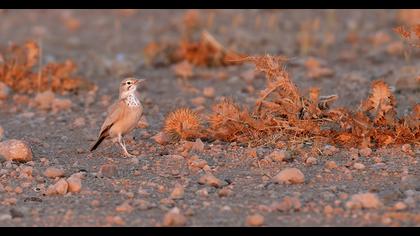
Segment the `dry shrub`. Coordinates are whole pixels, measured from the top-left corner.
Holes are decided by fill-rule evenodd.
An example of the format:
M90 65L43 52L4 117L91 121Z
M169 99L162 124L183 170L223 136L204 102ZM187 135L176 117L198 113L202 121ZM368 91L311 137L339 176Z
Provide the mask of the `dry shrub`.
M73 75L75 74L77 67L71 60L67 60L63 63L49 63L41 68L39 66L40 49L36 42L32 41L29 41L22 46L16 45L11 45L6 51L5 55L0 62L0 80L17 92L24 93L42 92L47 90L51 90L55 92L75 91L87 83L79 77Z
M420 10L418 9L401 9L400 11L399 9L397 16L397 20L404 24L409 25L420 24Z
M187 108L179 108L169 114L165 120L164 131L171 139L172 141L187 140L200 137L202 136L202 130L201 121L198 115L193 111Z
M399 26L395 28L394 29L395 32L406 42L411 46L413 47L420 48L420 22L419 24L408 26Z

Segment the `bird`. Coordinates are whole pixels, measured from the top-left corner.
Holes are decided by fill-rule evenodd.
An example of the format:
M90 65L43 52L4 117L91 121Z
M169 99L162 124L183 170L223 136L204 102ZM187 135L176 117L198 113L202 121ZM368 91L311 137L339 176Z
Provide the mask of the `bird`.
M137 125L143 114L143 107L139 99L137 88L139 84L145 81L145 79L138 79L131 77L123 79L119 87L119 99L109 107L107 116L100 130L97 140L90 150L92 152L106 139L111 139L113 143L118 142L122 149L125 157L135 157L135 155L130 154L127 150L123 137L126 134L132 131Z

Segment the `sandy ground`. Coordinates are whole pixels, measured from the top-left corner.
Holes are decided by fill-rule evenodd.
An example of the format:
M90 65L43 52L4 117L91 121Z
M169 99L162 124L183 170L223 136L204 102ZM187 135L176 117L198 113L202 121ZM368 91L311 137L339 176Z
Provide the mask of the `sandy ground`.
M0 226L159 226L164 224L165 214L177 206L187 226L245 226L248 216L263 215L263 226L420 226L420 202L419 151L413 145L414 155L409 155L401 151L401 147L376 149L367 157L339 147L335 151L316 157L316 163L306 164L302 155L294 155L287 161L262 165L257 162L275 150L269 147L256 147L256 157L250 154L251 150L240 145L221 142L204 142L204 150L191 153L206 161L213 174L225 183L219 188L199 184L198 180L204 174L204 170L191 168L188 159L180 156L182 144L159 145L150 138L161 130L164 118L171 111L180 106L197 107L190 100L199 96L192 88L215 87L216 96L229 96L244 104L254 104L259 90L264 88L265 81L262 75L249 82L239 76L253 67L249 65L199 69L211 73L221 71L227 74L227 79L193 77L187 84L176 77L169 66L150 67L145 64L143 49L150 41L178 42L185 10L142 10L131 12L104 10L8 10L0 13L0 43L3 48L10 42L22 43L29 39L41 41L44 63L72 58L78 66L78 74L97 85L98 91L92 104L85 106L86 92L66 95L73 103L71 110L55 114L28 107L15 105L11 97L0 106L0 124L5 131L5 137L28 141L33 151L33 179L29 180L17 178L13 171L27 164L5 162L1 163ZM415 103L419 103L419 88L406 83L405 79L418 73L420 54L391 51L401 40L391 29L397 25L397 11L381 10L339 10L333 11L311 10L202 10L200 15L208 31L224 45L247 54L284 54L292 59L288 69L299 88L304 91L313 86L320 87L323 95L338 94L339 98L334 106L357 107L368 94L371 80L382 79L391 85L398 102L399 115L407 114ZM110 101L117 98L121 74L129 72L148 80L140 90L149 126L144 129L137 129L127 137L128 149L136 152L138 157L130 159L122 158L119 146L106 143L91 155L87 150L94 141ZM84 173L82 192L53 196L44 195L40 189L54 184L55 180L42 176L43 170L52 166L63 168L67 177L80 171ZM310 55L322 59L335 73L331 78L308 79L302 61ZM275 184L269 179L281 170L295 166L306 176L303 184ZM350 209L346 207L355 193L374 193L380 205L367 209ZM313 42L306 53L296 39L305 23L313 27ZM171 199L170 195L176 185L183 185L184 193L181 199ZM105 177L100 171L101 165L114 165L117 169ZM77 19L81 25L72 31L68 18ZM73 121L82 117L86 123L76 128ZM208 97L203 105L208 109L215 100ZM357 32L355 44L348 42L352 32ZM14 190L24 182L29 182L22 192ZM364 168L355 168L353 163L362 163ZM255 224L260 218L248 219ZM251 84L255 91L247 89Z

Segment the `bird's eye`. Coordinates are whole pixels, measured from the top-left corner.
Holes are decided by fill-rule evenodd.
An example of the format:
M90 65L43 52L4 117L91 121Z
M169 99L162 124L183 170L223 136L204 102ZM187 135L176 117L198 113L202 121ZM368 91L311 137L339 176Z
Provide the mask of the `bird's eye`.
M129 85L132 83L129 81L126 83Z

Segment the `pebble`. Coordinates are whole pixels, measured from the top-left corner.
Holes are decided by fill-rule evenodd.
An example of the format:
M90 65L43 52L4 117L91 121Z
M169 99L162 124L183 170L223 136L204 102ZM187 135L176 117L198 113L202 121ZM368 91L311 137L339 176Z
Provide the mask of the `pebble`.
M365 208L368 209L375 208L379 208L382 204L376 194L372 193L359 193L361 194L356 194L351 196L350 200L346 203L346 208L353 209Z
M407 205L403 202L399 202L395 203L395 204L393 208L395 209L393 210L401 211L407 209Z
M209 186L218 188L224 185L224 181L221 180L217 178L213 175L211 173L207 173L199 178L198 183L200 184L204 184Z
M176 207L172 209L164 215L163 222L162 221L163 226L182 226L186 225L187 221L186 217L182 214L181 214L179 209Z
M63 177L65 173L65 171L59 168L53 167L48 167L43 173L43 175L49 178Z
M303 183L305 179L304 175L299 169L295 168L286 168L278 173L277 175L273 177L273 181L276 183L293 184L298 184Z
M259 214L254 214L252 215L251 215L246 218L246 222L245 222L247 226L255 227L256 226L260 226L264 224L264 216L263 216Z
M227 197L233 194L233 191L228 188L221 188L223 189L219 190L218 195L220 197Z
M79 128L85 126L86 122L85 123L85 118L83 117L79 117L77 118L73 121L73 125L75 128Z
M0 143L0 156L2 156L7 160L11 160L21 162L26 162L31 161L33 156L32 151L29 145L24 141L13 139L9 140L8 140L1 142Z
M405 153L409 154L410 155L414 155L414 153L412 149L410 144L404 144L403 146L402 144L401 150Z
M4 137L4 133L5 133L3 128L2 127L1 125L0 127L0 142Z
M53 114L63 110L69 110L72 106L72 101L69 99L67 99L55 98L51 106Z
M331 156L338 152L340 150L338 149L334 146L329 145L325 145L325 146L322 153L325 155L330 156Z
M268 159L269 157L272 161L279 162L285 161L285 160L289 158L287 156L291 154L285 150L281 150L283 151L274 151L268 155Z
M197 189L196 194L201 197L206 197L208 196L208 192L207 188L203 188L198 190Z
M54 184L55 185L50 186L47 190L46 195L53 195L57 194L62 195L66 194L68 189L68 184L66 180L62 179L61 179Z
M302 204L298 198L294 197L285 196L280 203L273 203L272 206L271 206L273 210L277 210L279 211L286 212L292 210L298 210L300 209Z
M372 149L370 148L363 148L359 150L359 153L361 156L368 157L372 154Z
M180 184L177 183L172 191L170 195L171 199L182 199L184 195L184 187Z
M203 90L203 94L205 97L212 98L215 96L215 91L214 87L205 87Z
M133 207L127 202L129 201L126 201L124 202L120 205L115 208L116 211L122 213L129 213L133 211Z
M308 157L305 162L310 165L315 165L317 163L317 159L313 157Z
M337 168L337 165L335 161L327 161L325 165L326 168L329 169L333 169Z
M204 143L200 140L202 139L197 138L195 142L192 145L191 150L199 152L203 152L204 150Z
M35 104L39 109L44 110L49 110L52 106L53 101L55 98L55 94L51 91L44 91L46 92L39 93L35 96L34 100Z
M143 129L148 128L149 126L149 124L147 118L143 115L139 122L138 123L137 127Z
M118 171L117 168L117 166L113 164L105 164L100 167L100 172L103 176L108 177L112 177L116 175Z
M354 168L358 170L362 170L365 169L365 165L361 163L355 163L353 166Z
M164 132L159 132L159 133L155 135L152 137L150 138L152 139L157 143L161 145L165 145L169 143L170 139Z
M68 192L72 192L76 193L80 192L82 187L82 183L81 180L80 175L76 174L73 174L73 175L68 178L67 177L68 188Z

